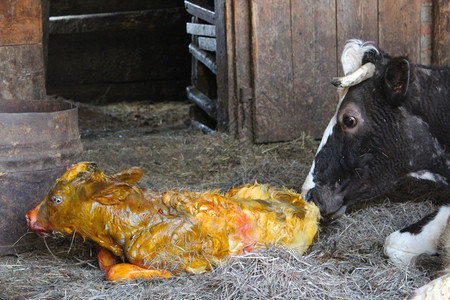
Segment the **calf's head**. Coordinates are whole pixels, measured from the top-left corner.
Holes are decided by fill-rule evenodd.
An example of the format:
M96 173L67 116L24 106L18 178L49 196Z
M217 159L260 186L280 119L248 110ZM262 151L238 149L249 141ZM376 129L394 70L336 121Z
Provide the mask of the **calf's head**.
M412 68L406 58L391 58L374 46L357 40L352 40L347 43L342 55L342 63L346 76L333 79L332 83L338 87L339 99L337 110L326 129L310 171L302 187L302 193L306 199L314 201L319 207L323 215L344 213L347 206L358 201L369 199L388 191L398 179L412 170L421 149L415 149L414 147L426 147L419 143L428 138L419 127L423 126L421 119L411 116L406 107L414 80Z
M26 216L28 227L39 234L45 236L51 235L57 233L65 235L80 231L83 226L95 226L98 220L94 220L93 206L114 204L126 198L133 189L132 185L138 181L143 175L142 169L134 168L109 176L107 176L99 171L95 163L83 162L72 166L63 176L58 179L45 198L38 206L28 212Z

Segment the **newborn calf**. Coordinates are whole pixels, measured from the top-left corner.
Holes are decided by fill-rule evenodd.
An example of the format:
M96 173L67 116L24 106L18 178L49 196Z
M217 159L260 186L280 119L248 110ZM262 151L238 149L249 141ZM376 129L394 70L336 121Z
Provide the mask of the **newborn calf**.
M83 162L73 166L57 181L43 201L26 215L29 228L43 236L58 234L67 235L76 235L93 240L100 246L99 257L99 264L109 280L158 277L169 277L183 272L194 273L206 272L219 263L221 259L231 255L241 254L271 244L297 249L302 254L313 241L318 229L319 210L314 204L306 203L300 195L287 190L278 190L268 186L258 184L241 186L230 190L224 194L213 191L200 192L178 191L157 192L140 188L135 185L144 174L140 168L132 168L110 176L103 174L94 163ZM128 262L116 264L117 258Z

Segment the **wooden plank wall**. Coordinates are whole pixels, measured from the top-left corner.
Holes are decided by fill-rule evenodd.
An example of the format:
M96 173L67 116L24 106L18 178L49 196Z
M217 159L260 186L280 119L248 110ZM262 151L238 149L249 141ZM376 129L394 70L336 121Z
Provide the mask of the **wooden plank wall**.
M237 124L232 116L236 116L238 107L236 100L235 94L232 92L236 90L234 83L234 67L233 63L234 57L234 47L232 42L233 38L233 14L230 14L232 5L231 1L218 0L214 0L214 6L216 14L216 40L217 44L216 55L216 63L218 71L216 75L217 89L217 102L218 106L217 119L217 126L220 131L227 131L234 136L238 137Z
M432 62L436 64L442 64L450 65L450 1L446 0L433 0L433 37Z
M293 96L292 42L291 35L291 25L289 17L290 13L290 1L271 0L269 1L253 1L252 5L253 25L252 23L253 39L253 64L255 72L254 77L255 108L254 123L254 137L257 142L276 139L280 132L293 132L295 123L286 118L286 111L297 103L292 102Z
M226 43L228 89L224 88L219 97L228 97L228 116L230 132L236 132L236 136L248 135L250 140L259 143L296 139L304 132L318 138L322 135L323 131L334 112L337 97L335 88L329 83L332 77L342 75L340 57L345 41L351 38L358 38L368 41L372 41L392 56L407 55L414 63L441 63L447 61L449 45L448 13L449 9L448 1L440 0L400 0L396 1L384 0L248 0L242 1L224 0L223 8ZM250 133L242 134L242 123L243 107L240 90L248 87L252 88L251 122ZM433 43L430 36L432 17L434 30ZM246 21L247 16L251 19L250 30ZM220 78L222 70L219 66L218 76ZM434 16L430 12L433 5ZM435 45L432 52L431 45Z
M27 100L44 98L46 94L45 87L45 78L42 41L41 0L1 0L0 6L0 99L25 99Z
M335 23L324 20L334 20L336 13L336 7L334 1L322 0L311 0L307 1L293 0L291 16L293 48L292 65L293 63L294 94L292 99L295 103L294 110L286 109L293 112L289 122L296 122L295 130L289 132L288 139L298 138L302 131L315 135L322 130L324 122L335 110L333 106L335 97L335 91L329 83L329 75L336 73L336 60L332 58L336 57ZM279 135L279 139L284 139Z
M239 1L235 3L234 12L234 23L235 31L240 33L234 37L236 46L235 51L236 58L235 62L236 68L236 85L240 87L236 92L235 99L238 99L238 120L237 125L239 128L239 139L243 142L250 142L252 138L253 126L252 118L253 112L251 102L252 95L249 91L252 85L252 57L251 26L250 3L249 1Z
M379 30L379 37L378 46L393 56L400 56L405 55L409 56L412 61L419 63L420 61L420 33L421 0L399 0L395 1L385 0L379 0L379 22L378 26Z

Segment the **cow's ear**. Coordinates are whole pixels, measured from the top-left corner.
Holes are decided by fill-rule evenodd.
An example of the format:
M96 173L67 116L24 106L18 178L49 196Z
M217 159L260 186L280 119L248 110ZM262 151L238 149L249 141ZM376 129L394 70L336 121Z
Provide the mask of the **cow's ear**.
M405 58L394 58L387 64L384 75L383 80L383 86L384 94L386 99L391 105L396 106L400 106L405 100L407 96L408 91L410 84L411 77L410 62Z
M128 184L122 182L112 181L94 181L86 184L84 188L84 192L85 200L97 201L98 202L107 205L111 205L116 204L124 200L130 194L133 189L133 187Z
M127 169L112 175L113 178L118 181L130 184L132 185L136 183L141 179L144 174L143 170L137 167L132 167L134 168Z

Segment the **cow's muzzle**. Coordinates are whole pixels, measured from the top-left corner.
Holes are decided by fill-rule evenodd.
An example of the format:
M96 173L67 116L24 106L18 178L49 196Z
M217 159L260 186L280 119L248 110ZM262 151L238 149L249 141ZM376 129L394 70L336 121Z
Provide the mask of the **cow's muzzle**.
M330 216L335 217L341 215L345 213L346 207L344 204L344 196L339 193L335 193L330 189L325 187L321 188L316 187L311 189L307 192L305 196L305 200L314 202L319 208L320 212L322 216Z

